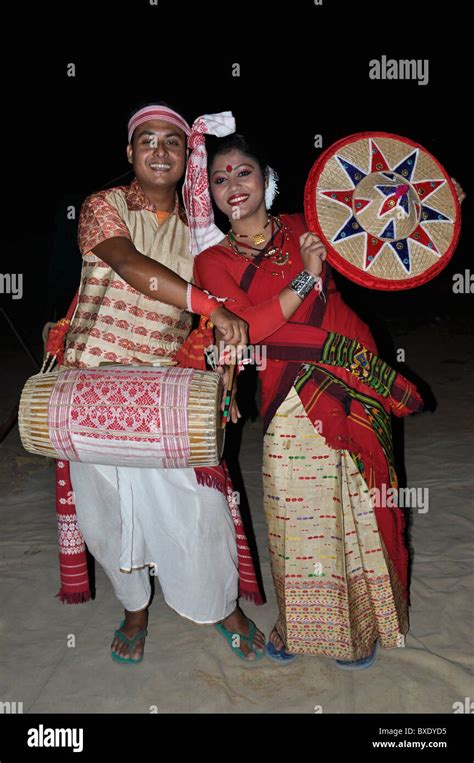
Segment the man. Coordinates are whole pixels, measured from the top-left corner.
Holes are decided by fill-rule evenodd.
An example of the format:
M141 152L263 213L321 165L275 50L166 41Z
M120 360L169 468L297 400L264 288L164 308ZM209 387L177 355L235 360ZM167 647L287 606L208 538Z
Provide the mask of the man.
M79 245L83 260L78 306L67 336L64 365L71 367L94 367L105 361L131 364L170 363L192 327L189 311L208 316L224 336L225 342L237 345L247 342L246 325L210 296L188 283L192 276L193 257L189 250L190 233L175 190L186 166L187 139L192 138L191 129L182 116L160 103L142 108L130 118L127 155L136 176L131 184L93 194L84 201L79 222ZM166 602L180 614L200 623L220 623L219 629L240 634L236 648L241 658L255 661L265 653L265 638L236 606L239 589L259 600L253 567L236 506L230 512L225 495L230 492L225 469L139 469L71 462L70 471L79 527L92 555L103 566L126 613L112 644L112 659L129 665L143 660L150 593L149 567L159 579Z

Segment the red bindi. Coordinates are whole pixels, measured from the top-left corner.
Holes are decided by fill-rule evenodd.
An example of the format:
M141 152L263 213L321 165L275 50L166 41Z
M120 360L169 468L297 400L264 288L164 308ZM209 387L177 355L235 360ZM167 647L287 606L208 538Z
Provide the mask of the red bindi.
M232 170L232 166L231 165L227 165L226 167L226 171L229 172L233 171Z

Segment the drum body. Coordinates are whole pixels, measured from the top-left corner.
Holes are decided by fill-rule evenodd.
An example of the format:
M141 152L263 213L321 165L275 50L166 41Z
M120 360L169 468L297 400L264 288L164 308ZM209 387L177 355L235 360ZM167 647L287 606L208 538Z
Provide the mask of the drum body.
M220 407L222 395L222 382L219 374L188 368L144 366L146 365L86 369L68 368L32 376L25 384L20 401L19 422L20 437L24 448L32 453L68 460L128 467L179 468L217 465L221 459L224 443L224 431L220 425Z

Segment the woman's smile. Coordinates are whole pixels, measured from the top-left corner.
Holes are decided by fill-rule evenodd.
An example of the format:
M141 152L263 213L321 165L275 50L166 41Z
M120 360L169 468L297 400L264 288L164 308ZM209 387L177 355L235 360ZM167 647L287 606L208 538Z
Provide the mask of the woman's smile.
M249 194L233 194L227 201L228 205L234 206L242 204L249 198Z

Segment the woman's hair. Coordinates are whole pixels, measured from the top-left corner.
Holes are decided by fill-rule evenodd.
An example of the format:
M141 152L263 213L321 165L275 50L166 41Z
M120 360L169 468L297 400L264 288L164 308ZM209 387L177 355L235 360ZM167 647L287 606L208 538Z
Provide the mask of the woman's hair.
M208 157L208 169L209 171L216 157L228 152L236 150L240 152L250 159L256 162L260 169L264 178L266 173L267 162L258 148L252 144L241 134L234 133L222 138L218 138L214 136L206 136L206 146Z

